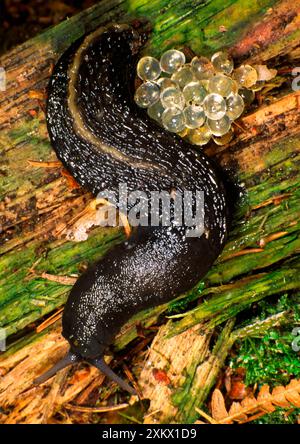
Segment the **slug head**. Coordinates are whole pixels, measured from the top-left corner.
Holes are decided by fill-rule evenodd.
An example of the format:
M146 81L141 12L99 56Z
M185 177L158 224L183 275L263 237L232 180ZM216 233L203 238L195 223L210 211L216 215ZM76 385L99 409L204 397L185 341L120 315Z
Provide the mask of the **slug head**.
M111 335L106 327L100 330L104 333L99 335L103 341L102 343L93 335L86 333L86 329L84 323L80 322L80 318L75 310L65 309L63 317L63 335L68 341L70 345L70 349L68 353L50 369L35 380L33 384L40 384L52 377L60 370L76 363L84 361L96 367L110 379L114 381L122 388L132 394L136 395L136 391L129 385L113 372L103 359L104 352L111 338ZM82 290L80 283L74 286L75 288L74 293L77 294L78 287Z

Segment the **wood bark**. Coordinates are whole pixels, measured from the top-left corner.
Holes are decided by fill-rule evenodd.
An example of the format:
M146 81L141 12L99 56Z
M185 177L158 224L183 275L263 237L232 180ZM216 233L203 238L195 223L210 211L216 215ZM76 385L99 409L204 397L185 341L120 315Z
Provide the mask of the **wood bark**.
M85 389L99 374L91 369L75 380L62 390L61 374L50 386L50 393L41 407L39 401L49 390L49 385L32 389L32 378L59 358L66 349L66 342L61 338L59 321L37 335L36 328L50 314L63 305L70 288L62 278L78 276L86 266L124 238L123 232L116 228L99 228L92 231L87 241L79 243L67 241L65 237L66 230L91 200L91 196L80 188L70 187L70 181L58 165L49 141L45 121L46 87L54 65L61 53L78 37L104 23L112 21L131 21L140 29L152 29L144 53L156 55L171 47L191 50L197 54L209 55L222 48L228 48L236 63L264 63L279 70L276 79L257 94L258 99L237 124L233 141L225 146L210 145L205 149L242 188L226 248L206 277L189 295L189 300L204 297L208 303L200 304L181 319L163 326L155 339L155 349L164 351L173 363L174 379L170 392L194 386L197 373L203 371L201 352L196 363L192 353L175 366L175 356L185 350L192 336L196 349L215 357L213 349L207 349L212 330L226 321L225 331L234 316L249 307L253 302L272 295L299 293L299 219L300 211L299 164L300 156L299 113L300 93L292 89L292 69L299 64L300 52L299 41L300 1L233 1L191 2L162 1L157 2L102 0L99 4L16 48L1 58L0 63L6 70L7 90L0 93L0 229L0 327L5 328L8 338L9 349L0 356L0 406L4 408L1 420L5 422L51 422L55 412ZM203 397L196 389L183 398L181 409L169 396L163 412L156 414L156 421L193 421L197 396L200 406L213 383L230 347L230 331L223 339L218 365L208 367L211 379ZM172 307L172 303L140 314L121 331L114 348L120 351L140 335L140 324L147 329L157 322L159 316ZM139 365L134 372L155 410L156 391L149 388L155 380L154 374ZM178 334L187 340L166 339L162 333L166 328L170 337ZM34 166L32 161L50 162L47 168ZM205 330L205 338L198 334L200 326ZM49 275L59 277L55 279L44 278ZM189 380L186 376L193 369Z

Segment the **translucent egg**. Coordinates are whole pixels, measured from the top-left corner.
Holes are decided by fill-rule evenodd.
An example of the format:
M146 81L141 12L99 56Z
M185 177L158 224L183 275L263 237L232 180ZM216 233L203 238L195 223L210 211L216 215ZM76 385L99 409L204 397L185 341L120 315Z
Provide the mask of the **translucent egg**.
M190 130L188 137L189 141L193 144L202 146L208 143L212 136L212 134L210 130L206 124L204 124L204 125L198 128Z
M215 120L219 120L220 119L225 115L226 111L226 104L225 100L221 95L212 93L205 97L203 104L204 111L206 115L209 119Z
M170 78L166 77L160 77L156 82L160 88L161 91L169 87L177 87L177 83L171 80Z
M189 128L185 127L182 131L177 133L180 137L185 138L188 134L190 130Z
M199 82L206 90L208 95L208 91L209 79L201 79L203 80L199 80Z
M214 73L214 69L210 60L205 57L194 57L191 62L191 67L194 74L197 79L201 80L210 78Z
M209 80L209 82L208 86L209 92L218 94L224 97L228 97L232 92L233 87L234 87L232 79L224 75L220 74L216 75Z
M239 86L235 79L230 78L232 84L231 89L231 90L233 94L237 94L238 92Z
M242 86L248 88L252 86L257 82L258 76L257 72L252 66L248 65L241 65L240 67L233 71L233 78Z
M161 72L161 70L159 62L156 58L148 56L144 57L142 57L139 61L137 67L137 73L139 77L143 80L154 80L158 78Z
M184 66L173 74L171 78L174 81L179 85L179 87L183 89L185 85L193 81L194 77L193 71L192 70L190 66L186 65Z
M147 110L149 117L155 120L160 123L161 123L161 118L164 111L164 108L160 100L157 101L157 102L150 106Z
M244 101L245 105L250 105L253 101L255 98L255 94L253 90L245 88L242 88L238 90L238 94L241 96Z
M144 83L140 86L137 89L134 96L134 99L138 106L143 107L141 108L146 108L153 104L158 100L159 100L160 92L159 86L149 81Z
M227 111L226 113L228 117L232 120L234 120L238 118L242 113L244 109L244 102L241 96L237 94L233 94L228 97L226 101Z
M161 102L165 109L166 108L171 108L176 107L180 109L183 109L185 105L185 100L182 92L176 87L168 87L161 92L160 98Z
M184 110L184 113L186 125L189 128L195 128L199 127L204 124L206 116L205 115L202 106L190 105L191 106L187 106Z
M180 51L174 49L166 51L161 57L160 62L160 64L161 70L168 73L173 73L179 69L179 68L185 64L185 54Z
M234 65L232 60L228 56L226 53L220 51L216 53L211 57L211 61L214 68L217 72L221 72L225 74L229 74L233 71Z
M183 90L183 93L186 103L190 104L201 105L203 101L207 94L207 90L204 87L200 82L191 82L186 85Z
M178 133L184 130L185 126L185 117L183 112L177 108L168 108L170 109L165 109L165 110L162 115L162 122L164 127L169 131L176 133Z
M231 128L227 133L222 136L217 136L213 135L213 139L216 144L220 146L222 146L228 143L232 140L234 134Z
M207 124L210 129L211 133L216 136L222 136L228 132L231 128L231 122L230 118L226 115L221 118L222 119L215 120L207 119Z

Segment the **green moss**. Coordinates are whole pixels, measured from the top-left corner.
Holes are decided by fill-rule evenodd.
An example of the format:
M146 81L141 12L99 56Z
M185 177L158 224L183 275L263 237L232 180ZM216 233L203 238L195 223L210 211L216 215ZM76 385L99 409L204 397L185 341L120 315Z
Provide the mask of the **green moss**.
M246 385L252 386L257 383L259 388L262 384L267 384L272 388L278 385L287 385L291 379L300 377L300 365L299 354L292 350L292 342L295 337L291 332L293 326L291 325L290 330L283 330L279 328L271 329L261 338L247 338L237 344L236 357L230 359L230 365L233 367L242 367L246 369ZM259 424L292 424L297 423L297 417L300 413L300 408L293 409L291 405L291 409L281 409L277 408L275 412L266 415L253 422Z
M286 385L291 378L300 377L300 363L298 354L292 348L292 342L295 338L290 331L282 331L278 329L272 329L262 338L247 338L238 345L238 357L232 363L232 367L242 367L246 369L246 384L250 385L267 383L273 385L282 384Z
M281 296L276 301L272 303L269 301L263 300L258 303L258 308L260 311L259 318L264 319L269 316L285 310L290 310L293 315L294 321L296 323L300 322L300 293L292 294L291 295L286 293Z
M298 422L298 417L300 414L300 408L296 408L291 411L287 411L287 409L278 408L276 411L270 414L265 415L258 419L252 422L255 424L297 424Z
M246 369L246 384L249 385L268 383L272 386L280 384L286 385L291 379L300 377L300 365L299 354L292 347L292 343L295 337L292 333L293 328L300 324L300 294L284 294L276 301L272 303L265 300L259 302L257 308L259 312L258 319L265 319L269 316L284 311L291 311L291 320L287 325L269 329L262 337L258 336L247 337L241 341L236 341L236 356L230 359L230 366L234 367L242 367Z
M168 304L167 315L173 315L179 313L181 313L188 309L189 306L191 302L199 298L201 294L203 289L205 288L205 284L204 282L200 282L196 286L185 295L172 301Z

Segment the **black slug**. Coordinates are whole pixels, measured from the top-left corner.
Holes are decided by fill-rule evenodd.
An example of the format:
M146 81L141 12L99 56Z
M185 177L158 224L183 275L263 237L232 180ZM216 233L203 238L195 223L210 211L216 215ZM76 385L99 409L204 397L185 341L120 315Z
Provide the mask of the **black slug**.
M211 163L203 153L175 135L164 130L148 117L133 101L135 68L141 37L129 25L109 25L79 40L66 51L57 63L49 85L47 112L47 121L50 138L58 157L77 181L95 195L106 189L118 192L119 184L126 184L129 193L137 190L144 191L147 198L152 191L168 191L201 190L204 194L204 233L197 237L187 236L188 225L184 224L179 225L172 222L170 226L138 226L127 241L111 250L97 263L80 276L70 293L63 314L63 336L70 342L70 351L65 358L35 382L43 382L58 370L80 360L84 360L94 365L129 392L134 393L133 389L110 370L103 360L103 353L113 341L121 326L140 310L167 302L193 287L207 272L223 248L227 231L227 208L223 184Z

